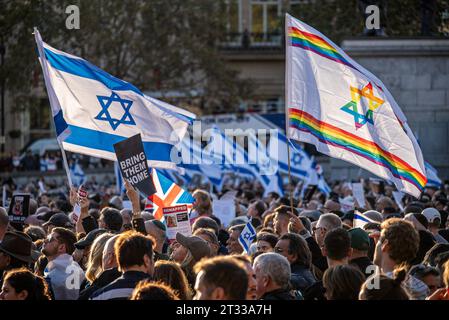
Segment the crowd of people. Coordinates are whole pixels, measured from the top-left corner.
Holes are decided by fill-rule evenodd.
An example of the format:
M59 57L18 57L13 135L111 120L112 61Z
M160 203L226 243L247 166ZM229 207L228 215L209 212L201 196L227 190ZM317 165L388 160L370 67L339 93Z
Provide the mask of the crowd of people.
M449 233L448 206L449 184L439 188L426 188L420 198L404 197L401 210L392 195L392 188L365 183L365 207L343 212L340 200L352 194L346 183L335 182L328 196L317 190L308 200L280 196L273 192L267 194L255 183L248 181L236 187L236 216L227 227L214 215L212 202L216 196L203 189L195 189L192 194L195 199L190 215L192 235L177 233L175 239L168 239L167 225L145 210L145 201L129 183L125 182L126 194L133 209L123 208L123 199L119 196L107 197L96 189L96 184L85 184L88 196L72 187L67 194L36 194L30 201L29 214L23 226L10 222L6 208L0 207L0 300L191 300L449 300ZM238 240L249 220L257 234L247 251ZM358 228L355 218L358 211L370 220ZM226 193L230 188L226 187L220 193Z

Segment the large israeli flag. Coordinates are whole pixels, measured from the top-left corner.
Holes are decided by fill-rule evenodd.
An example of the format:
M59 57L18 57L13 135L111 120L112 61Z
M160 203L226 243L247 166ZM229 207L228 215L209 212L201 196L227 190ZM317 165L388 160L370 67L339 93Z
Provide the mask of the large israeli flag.
M69 136L63 138L63 149L70 151L116 161L113 145L127 138L137 134L141 135L149 166L154 167L175 169L176 165L171 158L171 153L174 145L181 141L189 125L194 119L195 115L143 94L140 90L131 84L120 79L116 78L90 63L82 58L54 49L42 41L39 32L35 28L35 36L49 96L58 137L65 133L70 132Z

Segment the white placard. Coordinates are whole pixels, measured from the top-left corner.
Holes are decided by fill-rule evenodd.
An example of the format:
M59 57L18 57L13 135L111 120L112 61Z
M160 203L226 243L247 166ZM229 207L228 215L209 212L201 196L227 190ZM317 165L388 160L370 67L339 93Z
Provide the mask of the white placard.
M167 207L163 208L163 214L165 222L167 229L167 237L170 241L176 239L176 235L178 232L186 236L192 236L192 231L189 218L187 205L178 205L180 206Z
M221 222L225 228L227 228L232 220L236 217L235 207L235 203L233 199L231 200L224 200L220 199L220 200L213 201L213 214L220 219Z
M365 204L366 206L365 200L364 191L362 183L352 183L352 190L353 196L357 202L358 206L361 208L365 208Z
M398 191L393 191L393 196L396 203L402 212L403 210L404 212L404 208L402 204L402 200L404 196L404 194L402 192Z

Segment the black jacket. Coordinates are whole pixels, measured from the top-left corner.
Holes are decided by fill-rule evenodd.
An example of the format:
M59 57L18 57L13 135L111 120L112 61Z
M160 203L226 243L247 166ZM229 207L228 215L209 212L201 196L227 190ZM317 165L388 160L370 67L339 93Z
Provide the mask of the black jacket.
M100 274L100 275L92 284L81 291L80 292L78 300L88 300L91 295L96 291L108 285L114 281L119 277L121 276L121 274L118 270L117 268L111 268L113 269L106 270Z
M298 264L295 264L291 265L291 277L290 281L293 288L293 289L301 291L301 293L307 288L316 282L316 280L310 269L302 265Z
M261 298L261 300L295 300L295 298L291 292L289 290L285 289L278 289L264 294Z
M323 272L328 268L327 259L322 254L320 247L312 236L310 236L305 239L311 252L312 258L312 264Z
M360 258L356 258L349 261L349 265L350 264L357 267L361 272L365 274L366 277L368 277L373 274L374 270L369 269L368 267L373 265L372 261L367 257L358 257Z

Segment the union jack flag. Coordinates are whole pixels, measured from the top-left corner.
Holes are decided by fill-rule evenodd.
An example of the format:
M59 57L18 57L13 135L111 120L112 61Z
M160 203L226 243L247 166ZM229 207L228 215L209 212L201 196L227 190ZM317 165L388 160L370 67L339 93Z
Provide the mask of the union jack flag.
M195 199L192 195L162 174L162 173L157 170L153 168L152 171L152 176L155 187L157 191L156 193L147 198L145 209L152 212L154 218L160 220L163 216L162 208L166 207L170 207L183 204L187 205L188 209L191 209L195 200Z

